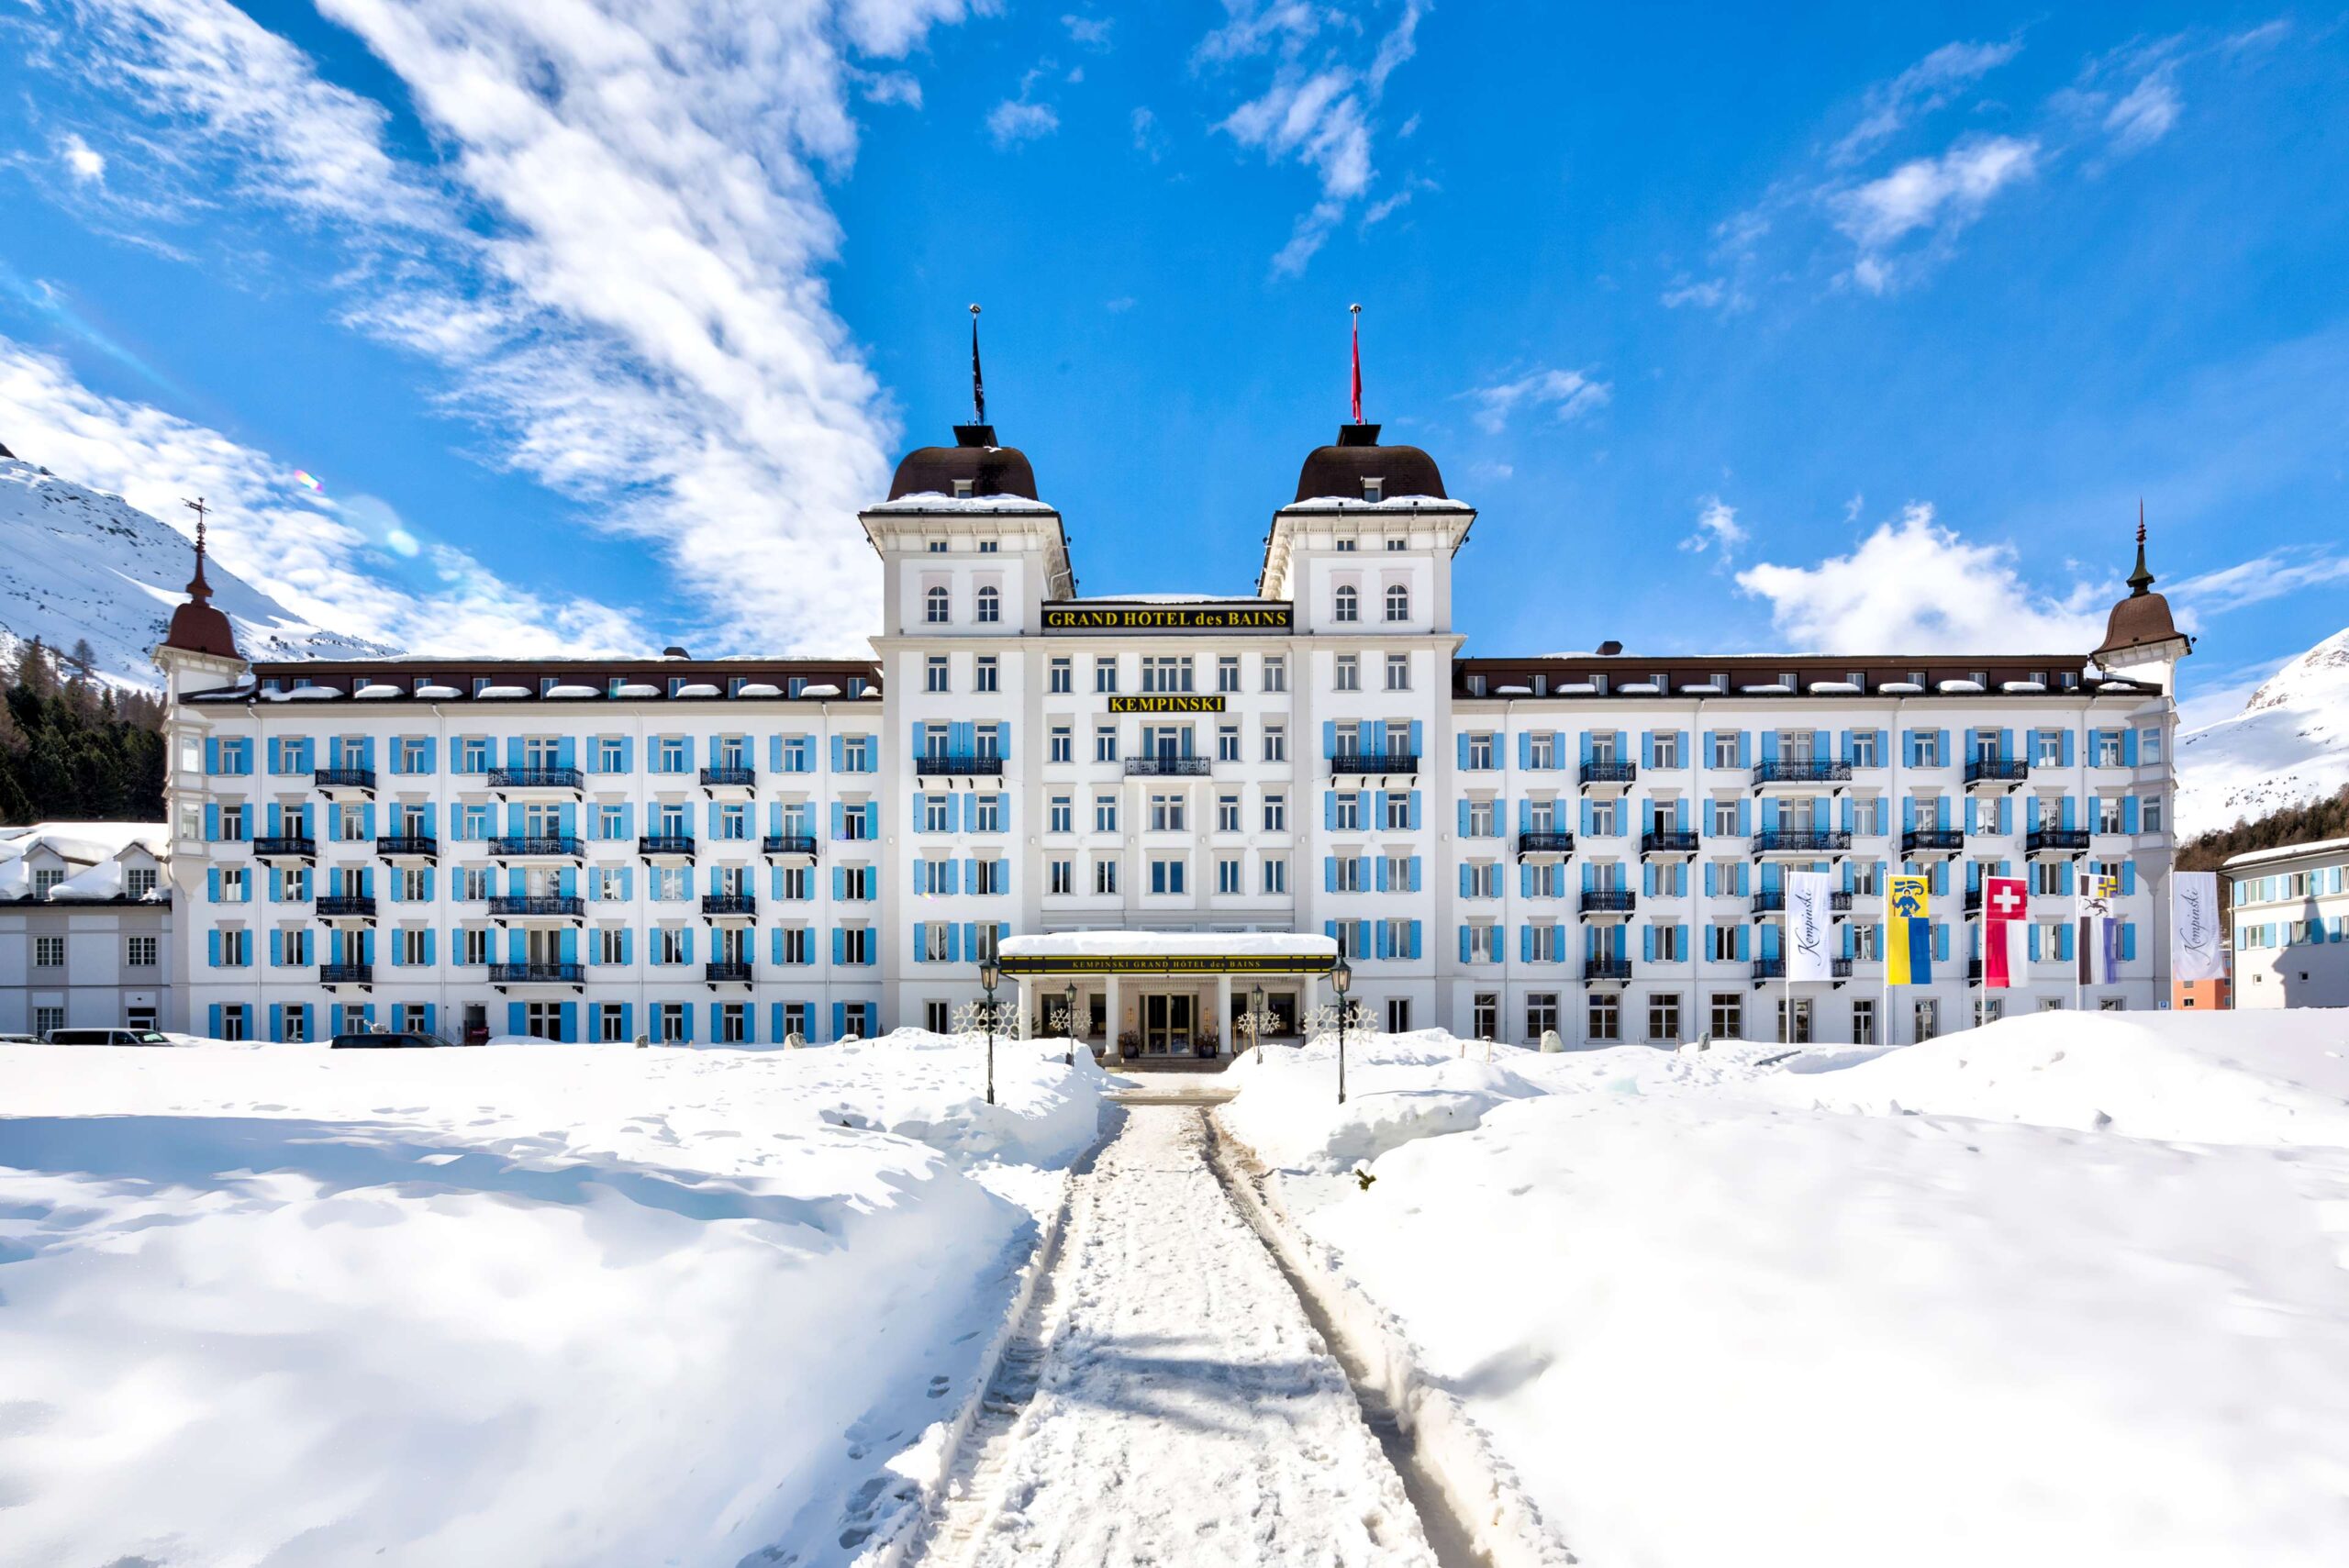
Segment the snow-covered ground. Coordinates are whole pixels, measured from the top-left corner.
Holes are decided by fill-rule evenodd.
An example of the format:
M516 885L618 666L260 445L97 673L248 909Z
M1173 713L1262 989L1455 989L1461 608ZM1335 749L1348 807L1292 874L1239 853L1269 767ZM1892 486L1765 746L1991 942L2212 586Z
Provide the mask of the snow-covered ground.
M1353 1040L1342 1114L1327 1044L1239 1065L1241 1096L1218 1115L1278 1167L1273 1189L1341 1279L1367 1294L1437 1388L1458 1399L1524 1483L1552 1531L1587 1564L2338 1564L2349 1548L2349 1013L2029 1018L1895 1051L1798 1055L1753 1043L1674 1053L1634 1048L1551 1056L1422 1036Z
M847 1563L941 1463L939 1423L968 1396L1071 1160L1096 1137L1103 1078L1083 1051L1068 1068L1058 1045L997 1042L998 1106L984 1106L981 1048L908 1032L857 1045L780 1053L547 1046L373 1052L210 1044L175 1051L0 1047L0 1561L11 1563L703 1565Z

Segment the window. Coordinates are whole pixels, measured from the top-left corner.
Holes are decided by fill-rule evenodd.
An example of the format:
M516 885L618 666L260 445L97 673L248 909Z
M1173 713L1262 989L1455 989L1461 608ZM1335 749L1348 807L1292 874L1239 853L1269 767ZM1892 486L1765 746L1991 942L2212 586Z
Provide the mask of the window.
M1048 862L1048 892L1052 895L1064 895L1073 894L1073 862L1063 857Z
M1497 862L1474 862L1465 867L1464 896L1478 898L1495 898L1499 896L1500 867Z
M596 1040L605 1043L619 1043L625 1041L625 1015L621 1005L614 1003L598 1003L594 1006L594 1024Z
M1717 769L1735 769L1738 765L1741 736L1735 731L1714 731L1710 736L1711 766Z
M985 833L998 833L1004 830L1005 796L997 795L971 796L970 808L973 814L970 825L970 831Z
M133 935L126 939L125 964L129 967L154 967L158 962L158 938L150 935Z
M1264 830L1274 832L1286 832L1286 797L1284 794L1269 793L1264 796L1263 820Z
M1743 1023L1742 1014L1743 999L1740 992L1713 993L1709 998L1709 1032L1716 1040L1735 1040L1742 1038Z
M1271 895L1284 895L1287 892L1286 878L1287 862L1286 857L1267 855L1262 861L1263 873L1262 877L1264 894Z
M1878 751L1878 733L1871 728L1851 732L1849 742L1851 764L1855 767L1873 768L1881 765Z
M1558 994L1554 992L1537 992L1528 995L1525 1029L1530 1040L1539 1040L1542 1036L1558 1029L1560 1020Z
M1154 831L1186 831L1186 796L1180 793L1153 794L1150 799L1151 829Z
M1338 623L1357 623L1359 619L1359 593L1352 585L1341 585L1336 589L1334 601L1333 620Z
M1219 656L1216 690L1219 693L1238 693L1241 689L1241 658L1236 655Z
M1688 955L1686 951L1685 928L1675 924L1658 924L1652 925L1654 959L1659 962L1685 961Z
M1710 831L1714 836L1731 837L1739 835L1740 801L1716 798L1710 804Z
M1854 1044L1872 1045L1876 1043L1876 1004L1873 999L1854 1000L1853 1010L1853 1036Z
M1914 1005L1915 1041L1921 1044L1937 1037L1938 1032L1939 1012L1937 1000L1929 998L1918 1000Z
M786 965L806 965L813 962L813 932L805 925L793 925L781 928L782 948L781 962Z
M1286 662L1283 656L1266 655L1263 661L1264 681L1264 691L1270 693L1286 692Z
M1386 658L1386 689L1389 691L1407 691L1410 689L1408 654L1390 653Z
M1384 828L1389 830L1409 830L1417 826L1411 819L1411 797L1409 792L1385 792Z
M1341 692L1360 691L1360 673L1359 660L1355 655L1340 655L1335 662L1335 677L1334 689Z
M1336 793L1332 797L1330 827L1339 831L1360 831L1363 827L1362 796L1357 793Z
M2141 830L2147 834L2160 834L2165 830L2162 823L2163 805L2160 795L2150 795L2143 798L2141 804Z
M1556 767L1557 734L1551 731L1536 731L1525 736L1525 752L1528 767L1534 771L1548 771ZM1595 740L1594 750L1596 753L1597 744Z
M1409 618L1409 591L1407 586L1397 584L1387 587L1385 596L1385 619L1390 623L1407 622Z
M597 928L597 962L608 965L628 962L628 934L625 928L616 925L610 925Z
M916 955L917 962L949 962L952 928L951 923L932 921L921 925L922 946Z
M941 694L950 690L948 656L933 655L926 659L926 693Z
M1267 724L1264 730L1264 761L1267 762L1286 762L1286 731L1284 724Z
M1466 803L1467 812L1464 837L1488 838L1497 836L1497 802L1486 799L1472 799Z
M1055 833L1067 833L1073 831L1073 800L1069 795L1056 795L1051 798L1048 806L1048 831Z
M34 965L40 968L61 967L65 962L65 941L62 936L37 936L34 940Z
M1472 1031L1475 1039L1490 1041L1496 1038L1498 1027L1499 999L1497 993L1475 993L1472 1001Z
M1466 742L1466 767L1473 771L1488 771L1494 767L1494 751L1493 738L1488 732L1468 736Z
M244 1004L231 1004L223 1006L221 1014L221 1038L230 1041L242 1041L248 1038L248 1013ZM63 1021L62 1009L50 1009L55 1015L53 1027L61 1027Z
M1217 808L1217 830L1220 832L1238 832L1241 830L1241 797L1236 793L1219 795Z
M1103 795L1096 796L1094 819L1094 831L1101 833L1114 833L1118 831L1118 797L1112 795Z
M1217 759L1220 762L1239 762L1241 758L1241 730L1237 724L1219 725L1217 739Z
M1096 728L1094 758L1097 762L1114 762L1118 756L1117 731L1115 725L1105 725Z
M950 620L950 595L947 587L941 585L929 588L925 595L925 623L930 624L947 624Z
M1410 1002L1408 997L1389 997L1386 1008L1387 1031L1393 1033L1408 1032L1412 1027Z
M1110 857L1097 857L1094 862L1093 891L1097 895L1115 895L1118 891L1118 861Z
M1650 995L1647 1011L1647 1040L1656 1042L1669 1042L1680 1039L1681 1011L1679 995L1671 993L1659 993Z
M1941 732L1936 730L1911 731L1915 753L1914 765L1920 767L1938 767L1943 764L1941 751Z
M1682 766L1679 751L1680 734L1676 731L1664 731L1653 734L1652 744L1653 766L1664 769L1676 769Z
M1153 859L1151 862L1151 893L1158 895L1179 895L1185 892L1185 872L1187 861L1179 857Z
M1334 856L1330 864L1330 890L1343 893L1358 893L1364 890L1365 879L1364 871L1365 862L1357 856Z
M1073 691L1072 660L1065 656L1056 656L1050 661L1049 671L1049 691L1055 695L1066 695Z
M1590 995L1587 1004L1587 1037L1594 1041L1616 1041L1621 1039L1620 997L1610 993Z
M1000 621L1001 595L998 589L991 585L980 587L976 595L976 622L983 624L995 624Z
M687 1011L685 1003L660 1003L651 1008L651 1038L656 1044L683 1040L685 1037Z
M2139 761L2141 765L2158 765L2163 760L2163 730L2157 727L2139 730Z
M490 941L491 933L487 929L470 928L461 931L461 957L458 962L463 965L481 966L489 963Z
M1483 963L1498 962L1498 928L1489 924L1475 924L1464 928L1466 945L1466 961L1473 963Z
M1219 895L1235 895L1242 892L1242 859L1237 856L1219 857L1217 863L1216 892Z
M1353 552L1358 549L1358 540L1350 538L1339 539L1335 548L1341 552Z
M974 688L979 693L996 693L998 689L998 662L996 656L984 655L976 659L976 677Z
M1094 689L1097 694L1115 694L1118 690L1118 667L1115 656L1097 656L1094 662Z

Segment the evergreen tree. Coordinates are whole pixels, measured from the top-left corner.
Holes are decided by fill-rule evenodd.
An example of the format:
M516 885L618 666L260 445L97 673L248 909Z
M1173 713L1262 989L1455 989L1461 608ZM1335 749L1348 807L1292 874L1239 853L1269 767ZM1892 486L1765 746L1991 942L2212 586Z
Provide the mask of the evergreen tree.
M15 825L41 820L161 820L164 761L160 699L130 693L118 702L111 689L77 670L61 684L54 654L36 640L27 646L0 708L0 820Z

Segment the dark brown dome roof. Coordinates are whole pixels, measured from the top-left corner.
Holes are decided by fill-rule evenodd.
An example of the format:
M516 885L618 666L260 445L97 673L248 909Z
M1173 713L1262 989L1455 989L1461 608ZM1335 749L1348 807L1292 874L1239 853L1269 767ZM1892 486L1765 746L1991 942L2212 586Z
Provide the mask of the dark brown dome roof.
M2106 652L2151 644L2179 638L2166 597L2149 591L2121 599L2110 613L2107 630L2099 652Z
M174 609L162 646L238 661L241 658L228 617L210 603L212 593L205 575L206 561L202 517L200 514L193 577L186 589L190 599Z
M1020 450L995 445L995 429L989 425L955 426L957 443L954 447L923 447L909 452L898 464L887 499L932 493L952 496L958 481L969 481L972 496L1016 496L1038 500L1036 482L1029 461Z
M1326 498L1363 500L1364 479L1381 480L1383 495L1391 498L1419 495L1448 499L1436 462L1419 448L1406 445L1386 446L1377 445L1378 425L1341 425L1337 444L1316 449L1304 460L1296 496L1297 502Z

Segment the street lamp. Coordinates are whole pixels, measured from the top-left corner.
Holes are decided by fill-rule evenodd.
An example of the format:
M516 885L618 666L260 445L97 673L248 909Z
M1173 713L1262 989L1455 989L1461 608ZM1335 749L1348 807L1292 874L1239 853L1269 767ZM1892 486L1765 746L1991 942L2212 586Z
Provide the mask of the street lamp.
M1249 1026L1260 1064L1263 1062L1262 1049L1262 1030L1264 1009L1265 994L1263 985L1257 984L1251 987L1249 998Z
M985 1006L987 1046L987 1066L986 1102L991 1105L996 1103L994 1064L995 1000L1001 972L997 963L991 956L980 964L980 976L985 999Z
M1067 1051L1064 1058L1064 1064L1074 1066L1074 1041L1076 1029L1076 1009L1078 999L1077 988L1072 981L1066 987L1064 993L1064 1028L1066 1031Z
M1345 1101L1345 1034L1347 1009L1346 998L1351 986L1352 973L1341 954L1330 974L1331 983L1338 1000L1339 1043L1338 1059L1338 1101L1341 1106Z

